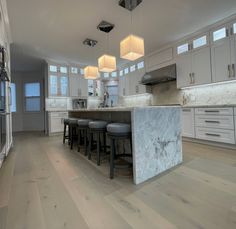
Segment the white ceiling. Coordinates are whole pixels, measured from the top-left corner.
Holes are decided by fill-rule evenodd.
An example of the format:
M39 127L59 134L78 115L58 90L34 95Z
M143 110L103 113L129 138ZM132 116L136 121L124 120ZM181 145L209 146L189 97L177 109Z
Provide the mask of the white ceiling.
M119 0L12 0L7 0L11 31L14 45L12 47L13 67L17 68L24 65L28 56L36 58L47 58L70 63L91 64L95 64L98 57L106 51L106 35L96 29L97 26L101 20L105 20L115 24L115 28L110 34L110 54L119 57L119 42L131 32L144 37L145 43L146 55L165 44L169 43L198 30L217 21L236 13L236 0L143 0L142 4L133 11L133 23L131 28L130 21L130 12L118 6ZM98 44L93 50L81 44L86 37L98 40ZM120 65L122 61L118 59Z

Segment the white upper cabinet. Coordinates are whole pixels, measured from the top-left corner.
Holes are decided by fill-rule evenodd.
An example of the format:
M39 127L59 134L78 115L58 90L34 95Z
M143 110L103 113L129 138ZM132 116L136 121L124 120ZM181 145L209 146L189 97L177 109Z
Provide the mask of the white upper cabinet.
M66 66L61 66L54 64L48 64L48 91L49 97L64 97L68 96L69 92L69 89L68 84L69 86L68 77L68 67Z
M186 87L192 84L192 74L191 76L192 68L191 53L187 53L179 55L176 61L177 69L177 87L179 88Z
M192 40L188 42L179 45L176 49L177 57L176 56L177 72L177 87L180 88L210 83L211 81L211 61L209 44L207 35L202 35L204 36L199 36Z
M83 75L81 75L81 73L80 68L76 67L70 67L69 84L70 97L87 97L88 95L88 80L84 79Z

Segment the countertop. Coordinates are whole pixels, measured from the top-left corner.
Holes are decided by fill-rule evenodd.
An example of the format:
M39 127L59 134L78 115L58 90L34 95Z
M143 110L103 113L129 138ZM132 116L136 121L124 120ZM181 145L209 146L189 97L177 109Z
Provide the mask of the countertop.
M102 108L95 108L81 109L77 109L69 110L69 112L88 112L92 111L103 112L112 111L110 112L117 111L127 111L129 112L134 110L135 109L150 109L159 108L176 107L181 107L178 105L164 105L162 106L144 106L128 107L114 107L110 108L112 107Z
M211 108L220 107L218 108L223 107L236 107L236 104L225 104L221 105L184 105L181 107L186 108Z

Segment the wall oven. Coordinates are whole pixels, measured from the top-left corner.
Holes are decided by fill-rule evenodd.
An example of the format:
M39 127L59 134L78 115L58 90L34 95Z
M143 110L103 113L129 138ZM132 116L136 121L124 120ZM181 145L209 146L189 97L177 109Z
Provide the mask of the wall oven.
M7 67L7 59L6 50L4 47L0 46L0 154L1 154L6 143L6 81L9 81Z

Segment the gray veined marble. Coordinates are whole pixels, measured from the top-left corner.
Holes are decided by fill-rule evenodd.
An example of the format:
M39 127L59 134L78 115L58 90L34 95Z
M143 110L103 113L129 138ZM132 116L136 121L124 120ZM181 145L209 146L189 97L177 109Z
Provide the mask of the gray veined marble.
M132 115L133 148L134 172L134 181L136 185L163 172L181 163L183 159L182 158L182 151L181 128L181 107L148 107L146 108L134 108Z

